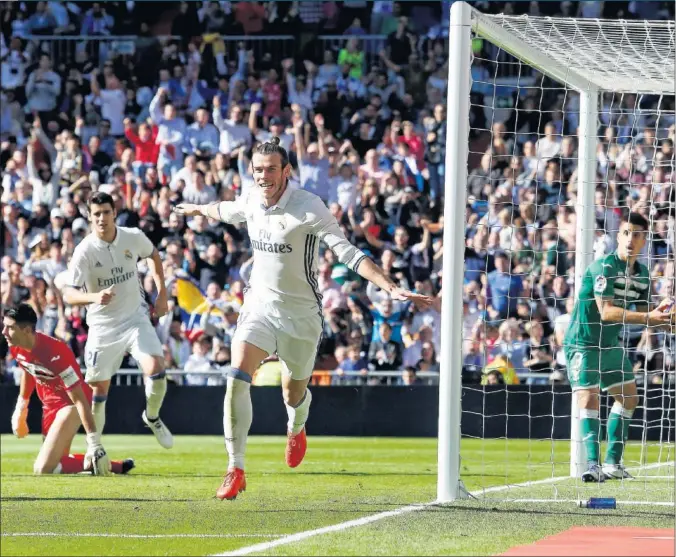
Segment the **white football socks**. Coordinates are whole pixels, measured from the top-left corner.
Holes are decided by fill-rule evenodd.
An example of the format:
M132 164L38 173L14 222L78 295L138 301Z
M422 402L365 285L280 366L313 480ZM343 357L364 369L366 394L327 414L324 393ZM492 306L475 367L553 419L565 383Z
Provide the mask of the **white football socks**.
M145 393L147 402L146 407L146 415L149 420L153 420L157 419L167 390L167 381L165 371L145 378Z
M304 397L296 407L293 407L285 403L288 419L287 429L294 435L298 434L304 427L309 415L310 406L312 398L311 392L307 388Z
M229 458L229 468L237 468L244 469L245 453L248 433L252 422L253 413L250 392L250 382L228 376L227 381L227 388L224 400L224 415L223 419L225 443Z
M95 422L96 430L101 435L105 426L106 418L106 405L107 397L103 396L98 397L94 395L92 406L92 410Z

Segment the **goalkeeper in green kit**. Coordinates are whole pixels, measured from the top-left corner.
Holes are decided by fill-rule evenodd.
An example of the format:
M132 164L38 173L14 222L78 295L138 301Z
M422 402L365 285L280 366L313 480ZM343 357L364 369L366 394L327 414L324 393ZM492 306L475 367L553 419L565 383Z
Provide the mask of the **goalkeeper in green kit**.
M581 475L584 482L602 482L606 479L631 478L622 463L623 450L628 436L629 424L638 401L636 386L631 364L619 342L619 334L623 324L639 324L649 326L669 325L674 319L674 313L665 311L668 299L649 312L650 276L648 267L636 261L646 242L649 227L648 220L636 213L630 213L620 226L616 251L601 258L589 265L583 276L579 293L564 340L564 346L569 380L579 407L582 440L587 456L587 470ZM603 466L600 465L599 387L609 393L615 400L609 415L607 426L608 442Z

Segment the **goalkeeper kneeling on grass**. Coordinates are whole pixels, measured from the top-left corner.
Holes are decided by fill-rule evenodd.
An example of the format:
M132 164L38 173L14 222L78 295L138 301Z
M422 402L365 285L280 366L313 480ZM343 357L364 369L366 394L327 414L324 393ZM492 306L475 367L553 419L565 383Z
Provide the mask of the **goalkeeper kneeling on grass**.
M619 335L623 324L638 324L648 326L670 325L675 314L666 312L667 300L649 312L650 276L648 268L637 261L646 241L649 225L645 217L631 212L619 228L617 250L593 262L585 271L578 296L564 340L564 345L569 381L577 399L580 417L582 442L587 455L588 467L581 477L584 482L601 482L607 479L631 477L625 469L622 460L624 447L628 436L629 425L638 400L635 380L631 364L619 342ZM599 387L615 398L607 425L608 444L603 466L600 465Z
M11 355L22 370L19 395L12 419L12 432L21 439L29 434L27 422L28 404L34 388L43 406L42 429L43 443L34 465L34 474L72 474L90 470L94 475L108 475L112 473L126 473L134 467L133 459L111 462L100 441L91 408L92 390L84 381L74 354L64 342L36 331L37 315L29 304L22 304L4 313L2 333L8 343ZM82 424L86 432L87 450L85 454L69 454L72 441Z

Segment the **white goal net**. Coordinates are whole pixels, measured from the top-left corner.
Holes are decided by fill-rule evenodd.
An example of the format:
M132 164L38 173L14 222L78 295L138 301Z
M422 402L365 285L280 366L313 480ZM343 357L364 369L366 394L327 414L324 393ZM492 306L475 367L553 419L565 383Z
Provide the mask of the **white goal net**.
M468 111L469 141L465 198L464 231L464 266L455 266L462 283L462 432L460 476L471 493L481 498L532 501L579 501L594 496L614 496L620 503L673 505L676 419L676 330L623 323L616 341L636 377L638 400L623 453L623 463L634 478L583 484L579 474L586 463L563 345L586 266L617 251L619 227L630 212L642 215L649 222L649 233L638 259L651 273L646 296L630 291L630 276L615 283L615 297L626 299L626 310L639 309L644 298L652 306L676 293L674 260L676 205L674 78L676 38L674 22L656 21L627 22L481 14L471 8L471 66L454 59L462 41L451 42L449 82L449 111L454 110L452 80L467 80L471 74ZM602 394L600 402L600 462L606 457L608 420L614 399ZM599 346L603 368L613 355ZM455 169L454 153L447 154L447 165ZM447 175L447 196L454 176L451 171ZM468 32L465 18L457 31Z

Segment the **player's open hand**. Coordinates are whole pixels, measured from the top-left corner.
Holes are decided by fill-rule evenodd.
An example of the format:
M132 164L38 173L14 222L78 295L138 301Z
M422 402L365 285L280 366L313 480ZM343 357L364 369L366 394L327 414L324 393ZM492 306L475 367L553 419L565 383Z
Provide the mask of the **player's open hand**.
M114 285L113 285L97 293L97 298L96 302L99 304L104 306L109 304L112 300L115 295L114 290Z
M185 203L181 203L173 207L173 211L178 214L190 217L192 216L196 216L201 214L200 206L195 204Z
M417 294L399 287L398 287L390 292L390 295L393 300L404 301L410 301L414 303L418 309L424 310L431 306L433 298L425 295Z
M672 311L676 310L676 300L673 298L666 298L660 302L656 309L660 310L664 313L668 313Z
M676 312L672 311L665 311L666 308L659 306L648 313L648 326L673 326L676 322Z
M29 429L27 424L28 404L24 399L20 398L18 401L11 419L12 433L18 438L23 438L27 436L29 432Z
M89 433L87 436L87 450L85 454L83 465L84 470L90 471L95 475L112 475L110 458L108 456L100 441L100 435L97 433Z

